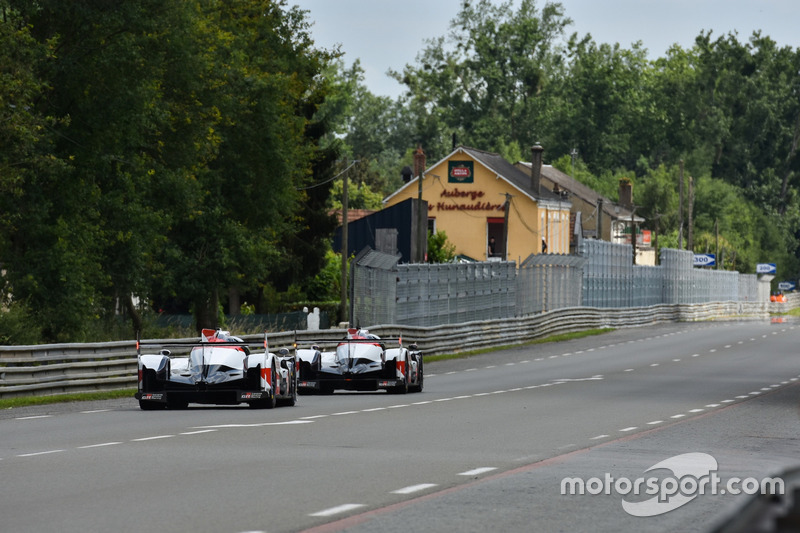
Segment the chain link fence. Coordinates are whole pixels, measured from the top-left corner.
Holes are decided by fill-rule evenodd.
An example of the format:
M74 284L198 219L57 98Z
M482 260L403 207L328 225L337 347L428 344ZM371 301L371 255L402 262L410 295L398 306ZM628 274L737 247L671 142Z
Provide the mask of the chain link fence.
M531 255L517 267L514 262L484 262L437 264L398 264L400 258L371 250L365 250L352 262L351 321L354 325L394 324L412 326L431 326L526 316L571 307L622 308L646 307L663 304L693 304L713 302L767 302L769 290L754 274L694 268L692 251L661 249L661 266L642 266L633 264L632 246L593 240L583 240L578 255Z
M583 268L586 262L585 258L577 256L550 254L530 255L521 263L517 275L517 295L516 308L519 316L525 316L557 309L571 307L576 307L582 304L581 295Z

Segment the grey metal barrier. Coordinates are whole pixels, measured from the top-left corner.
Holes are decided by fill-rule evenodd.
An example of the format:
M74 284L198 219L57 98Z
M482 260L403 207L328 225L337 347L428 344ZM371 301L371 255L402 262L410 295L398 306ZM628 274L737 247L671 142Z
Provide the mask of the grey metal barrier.
M520 344L551 335L591 329L633 327L669 321L690 321L732 317L764 318L769 316L770 303L742 302L715 302L703 304L658 305L636 308L597 308L577 307L560 309L534 315L494 320L483 320L427 327L404 325L373 325L368 328L381 337L401 337L404 344L416 343L424 354L431 356L495 347ZM22 346L0 346L0 398L134 388L137 381L137 366L135 342L127 342ZM324 349L331 348L346 335L346 329L286 332L268 334L270 349L310 346L312 342ZM264 337L259 335L246 335L244 340L255 342ZM800 305L800 298L793 298L787 305ZM170 342L169 338L147 342Z

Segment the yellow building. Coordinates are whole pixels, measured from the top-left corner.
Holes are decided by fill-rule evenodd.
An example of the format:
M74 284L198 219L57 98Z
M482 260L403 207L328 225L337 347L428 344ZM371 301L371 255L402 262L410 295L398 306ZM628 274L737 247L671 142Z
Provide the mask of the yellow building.
M504 159L500 155L462 146L457 148L445 158L425 169L422 180L422 199L428 203L428 228L434 232L446 232L448 242L454 245L456 254L464 255L477 260L504 260L521 262L531 254L548 253L569 254L570 232L570 201L540 186L541 173L534 172L530 176ZM415 176L384 200L384 206L390 207L410 198L419 198L419 177ZM534 147L533 156L538 158L538 168L541 169L541 147ZM505 253L503 245L507 234L507 247Z

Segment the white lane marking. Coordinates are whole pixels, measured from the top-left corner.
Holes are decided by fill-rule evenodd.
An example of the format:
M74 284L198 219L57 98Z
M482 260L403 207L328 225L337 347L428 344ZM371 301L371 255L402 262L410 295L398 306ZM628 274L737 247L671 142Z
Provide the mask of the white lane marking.
M684 414L678 414L676 415L672 415L670 418L676 419L681 418L687 416Z
M741 395L734 397L737 399L745 399L749 397L746 395Z
M331 416L337 416L354 414L360 412L358 411L346 411L344 412L340 412L334 413L333 412Z
M655 425L663 423L663 421L661 420L656 420L649 422L646 424L651 425Z
M436 484L430 483L419 484L405 487L391 492L394 494L409 494L417 492L438 486Z
M725 399L727 400L722 400L721 404L722 403L731 403L736 401L732 399Z
M591 438L588 440L597 440L610 437L608 436L610 435L603 434Z
M408 404L398 404L396 405L388 406L388 409L393 409L407 407L410 405Z
M654 363L649 366L653 367L657 367L660 366L659 363Z
M699 357L699 354L692 354L691 358L692 357Z
M720 406L720 404L708 404L704 407L715 408Z
M104 443L97 444L82 446L78 447L78 449L86 449L102 447L111 446L121 444L121 442L108 442Z
M327 517L346 512L363 507L363 504L343 504L338 506L334 507L311 514L308 516L319 517Z
M385 410L388 408L384 407L378 407L376 408L365 409L361 411L363 412L373 412L378 411Z
M137 442L162 439L171 438L175 436L176 435L162 435L158 436L148 437L142 438L132 439L132 441Z
M604 379L602 375L596 375L591 377L585 378L561 378L553 379L552 381L557 383L570 382L578 382L587 381L602 380Z
M681 360L680 358L676 358L676 359L671 360L674 362L680 362Z
M431 399L426 401L415 402L411 404L413 405L423 405L432 403Z
M29 453L25 454L20 454L16 456L18 457L31 457L50 454L59 453L65 451L62 449L56 449L58 450L53 450L38 452Z
M105 412L111 411L111 409L100 409L96 410L93 410L81 411L81 414L91 414Z
M322 414L320 415L315 415L311 416L301 417L301 419L305 420L309 420L313 419L322 418L329 416L329 415Z
M311 420L292 420L294 421L264 423L244 424L227 424L223 425L201 426L194 427L193 429L212 429L235 428L257 427L270 426L288 425L309 424L314 422Z
M458 475L463 476L471 476L483 474L491 471L496 470L496 467L480 467L471 470L459 473Z
M687 412L694 413L702 412L706 409L697 408L696 409L692 409Z
M183 435L193 435L207 433L211 432L215 432L218 430L212 429L204 429L206 430L202 430L187 432L183 432L179 434Z
M37 416L17 417L16 420L31 420L36 419L49 418L53 416L54 415L35 415Z
M638 429L638 427L634 426L633 427L629 427L618 430L621 432L629 432Z
M471 368L464 370L464 372L470 372L477 371L477 368Z

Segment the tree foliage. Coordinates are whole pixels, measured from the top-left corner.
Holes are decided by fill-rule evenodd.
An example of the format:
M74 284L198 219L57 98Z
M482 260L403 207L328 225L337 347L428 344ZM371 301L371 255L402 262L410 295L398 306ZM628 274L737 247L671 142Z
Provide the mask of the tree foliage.
M310 193L306 187L327 172L331 151L318 146L327 128L314 117L329 88L320 74L334 56L313 47L304 13L282 1L254 0L132 1L123 3L43 0L35 3L8 0L1 3L3 51L13 84L0 87L3 109L18 109L14 120L25 121L3 151L0 165L16 167L15 174L4 172L2 186L15 196L4 211L0 254L6 268L6 292L41 320L46 340L80 340L89 323L123 309L141 327L133 296L156 302L175 302L193 308L198 326L215 326L221 296L228 292L257 292L283 272L295 272L294 264L314 266L323 263L325 236L333 231L333 219L318 215L327 200L327 187ZM304 231L312 234L306 249L292 245Z
M121 3L80 0L0 0L0 246L2 305L10 311L0 322L0 339L20 338L20 324L35 324L28 331L46 341L86 341L102 323L122 314L141 330L143 308L194 310L197 326L215 325L222 306L235 313L242 298L255 303L257 313L271 306L278 293L324 296L337 268L329 245L336 222L330 211L341 206L341 172L347 167L351 208L373 209L401 184L401 170L412 163L412 150L421 143L430 162L446 156L457 143L495 151L512 162L527 158L531 144L542 143L547 161L614 200L621 176L633 180L635 205L663 246L677 246L680 216L677 185L681 162L695 180L694 217L695 250L703 251L722 242L725 267L751 273L756 262L777 262L780 274L795 279L800 268L797 240L800 235L800 50L778 46L769 36L700 33L690 48L673 47L662 57L650 60L639 42L628 48L569 32L571 20L560 2L462 0L446 34L428 41L411 64L389 74L405 88L396 100L372 94L365 86L360 62L345 65L338 50L318 50L309 34L308 14L282 0L132 0ZM445 241L428 246L446 252Z

